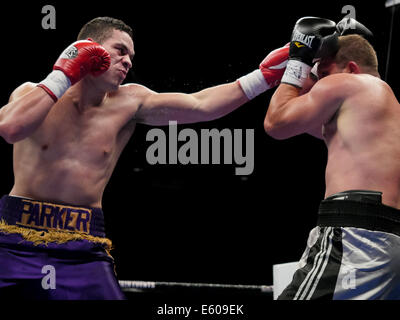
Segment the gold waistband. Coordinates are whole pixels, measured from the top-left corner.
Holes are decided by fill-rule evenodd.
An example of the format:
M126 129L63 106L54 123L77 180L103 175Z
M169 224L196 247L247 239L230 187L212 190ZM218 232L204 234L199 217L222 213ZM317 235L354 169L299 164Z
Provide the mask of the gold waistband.
M53 230L39 231L34 229L16 226L7 224L2 218L0 221L0 232L8 234L19 234L27 241L31 242L35 245L53 243L61 244L70 241L88 240L88 241L101 244L108 253L112 250L112 243L110 239L93 236L86 233L76 231L72 232L61 230Z

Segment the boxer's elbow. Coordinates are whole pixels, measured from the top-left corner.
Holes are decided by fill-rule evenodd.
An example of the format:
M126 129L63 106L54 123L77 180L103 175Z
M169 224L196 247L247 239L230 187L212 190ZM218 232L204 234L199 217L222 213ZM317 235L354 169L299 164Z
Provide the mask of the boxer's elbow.
M270 114L267 114L264 121L264 129L266 133L270 136L275 139L280 140L288 138L283 126L284 125Z
M9 143L9 141L8 130L5 122L3 118L4 118L1 112L0 113L0 135L5 141Z
M13 132L13 131L4 130L0 129L0 134L7 143L12 144L13 144L20 140L18 137L18 134Z
M19 125L8 123L10 122L3 121L0 118L0 135L7 143L12 144L13 144L18 141L21 140L21 129Z

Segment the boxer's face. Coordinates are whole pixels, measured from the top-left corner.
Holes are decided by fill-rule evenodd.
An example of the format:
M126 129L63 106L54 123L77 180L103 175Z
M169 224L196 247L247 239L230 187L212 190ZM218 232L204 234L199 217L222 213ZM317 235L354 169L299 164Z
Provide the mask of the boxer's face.
M128 72L132 67L132 60L135 54L134 49L134 45L132 40L130 36L125 32L118 30L113 30L112 36L108 38L101 44L107 51L110 55L111 59L111 63L109 68L104 74L98 77L105 81L116 90L119 86L125 79Z
M340 63L336 63L334 59L332 58L329 58L325 59L321 59L321 60L318 66L318 78L321 79L329 75L340 73L357 73L355 74L362 72L362 68L355 61L351 61Z
M318 79L321 79L327 76L337 73L340 73L344 70L338 66L334 61L333 59L321 59L321 60L318 66Z

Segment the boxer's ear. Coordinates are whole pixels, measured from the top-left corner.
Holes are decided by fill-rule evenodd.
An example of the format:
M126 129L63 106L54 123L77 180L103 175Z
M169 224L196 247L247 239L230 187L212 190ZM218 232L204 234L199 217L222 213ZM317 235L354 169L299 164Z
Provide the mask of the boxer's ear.
M347 64L345 69L346 69L348 73L358 74L362 73L360 66L354 61L349 61Z

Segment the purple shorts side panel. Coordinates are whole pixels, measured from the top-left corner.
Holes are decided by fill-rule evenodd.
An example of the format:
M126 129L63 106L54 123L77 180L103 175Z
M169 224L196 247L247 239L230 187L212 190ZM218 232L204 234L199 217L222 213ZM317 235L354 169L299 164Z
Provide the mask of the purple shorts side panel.
M97 300L126 299L119 286L114 270L114 261L106 252L101 244L83 240L69 241L61 244L53 243L36 245L23 239L20 234L6 234L0 232L0 298L45 299L76 300L86 299Z

